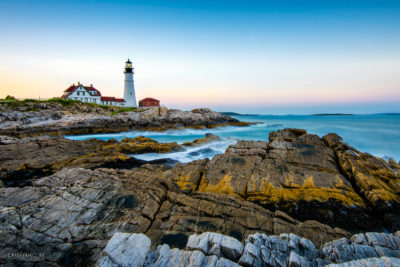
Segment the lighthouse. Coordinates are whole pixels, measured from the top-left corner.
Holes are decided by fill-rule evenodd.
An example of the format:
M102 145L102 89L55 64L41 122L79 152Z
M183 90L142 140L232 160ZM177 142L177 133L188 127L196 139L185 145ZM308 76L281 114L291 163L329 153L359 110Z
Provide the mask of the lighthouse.
M125 64L125 68L124 75L125 73L124 88L124 99L126 102L125 106L128 107L137 107L136 100L135 92L133 75L134 73L132 65L132 62L128 59Z

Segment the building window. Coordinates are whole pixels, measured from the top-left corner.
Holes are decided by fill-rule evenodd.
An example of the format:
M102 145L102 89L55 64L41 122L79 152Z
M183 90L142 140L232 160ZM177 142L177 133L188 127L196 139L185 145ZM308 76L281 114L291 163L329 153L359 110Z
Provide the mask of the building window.
M77 93L78 97L80 94L79 90Z
M81 92L83 93L83 96L85 96L85 92Z

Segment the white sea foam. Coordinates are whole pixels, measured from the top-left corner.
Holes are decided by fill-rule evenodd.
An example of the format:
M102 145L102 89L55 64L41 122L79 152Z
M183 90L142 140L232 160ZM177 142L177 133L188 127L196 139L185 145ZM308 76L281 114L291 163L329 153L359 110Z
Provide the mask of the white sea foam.
M164 158L171 158L186 162L196 159L205 158L209 158L218 153L223 153L229 144L225 143L230 138L241 140L257 140L268 141L268 136L271 131L286 128L300 128L305 129L310 133L319 135L321 137L328 133L338 133L343 139L343 140L360 151L367 152L379 157L388 156L394 158L397 162L400 158L400 116L390 116L383 114L373 114L369 115L341 116L298 116L294 115L280 116L267 115L253 116L242 116L237 118L243 121L263 122L263 124L257 124L246 127L236 127L230 126L211 129L193 129L171 130L163 132L136 131L106 134L71 136L66 137L73 140L83 140L91 138L96 138L106 140L113 138L121 141L125 137L133 138L142 135L153 139L159 142L174 142L181 143L204 137L205 133L212 133L222 137L221 141L194 148L188 148L191 150L195 150L203 148L208 148L215 151L205 150L189 155L190 152L186 151L159 155L155 154L141 155L136 157L150 160Z
M230 145L235 144L237 140L229 138L209 143L199 146L191 147L187 147L185 151L181 151L169 153L152 153L137 155L130 155L138 159L144 160L148 161L153 160L169 158L176 160L182 163L187 163L192 161L206 158L210 159L217 154L221 154L225 152L226 148Z

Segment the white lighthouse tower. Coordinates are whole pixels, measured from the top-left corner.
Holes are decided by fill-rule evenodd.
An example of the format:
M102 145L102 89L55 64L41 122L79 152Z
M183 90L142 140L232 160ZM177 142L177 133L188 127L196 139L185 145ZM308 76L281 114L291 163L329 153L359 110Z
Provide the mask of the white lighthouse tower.
M126 61L124 75L125 73L124 88L124 99L126 102L125 106L128 107L137 107L136 100L133 75L134 74L132 64L132 63L128 58L128 61Z

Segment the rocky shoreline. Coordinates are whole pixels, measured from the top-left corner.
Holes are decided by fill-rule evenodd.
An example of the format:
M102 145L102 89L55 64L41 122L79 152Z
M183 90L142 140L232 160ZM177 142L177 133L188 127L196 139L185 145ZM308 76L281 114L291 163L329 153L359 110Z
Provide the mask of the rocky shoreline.
M106 141L94 139L79 141L74 141L61 137L49 137L43 136L39 137L19 138L0 135L0 160L2 163L0 166L0 184L7 186L22 186L31 185L33 180L52 174L66 167L79 167L91 169L103 167L122 169L138 167L149 162L133 158L129 155L148 153L167 153L175 151L182 151L189 147L197 146L219 140L218 136L210 134L206 134L204 138L197 139L180 145L175 142L169 143L160 143L152 139L141 136L134 138L125 138L119 142L114 139ZM171 159L157 160L150 162L154 164L161 163L173 165L178 162Z
M45 135L56 136L85 134L106 133L113 133L133 130L162 131L173 129L193 128L197 129L208 128L213 128L223 126L249 126L251 123L241 122L238 120L206 108L195 109L191 111L185 111L163 108L158 108L125 112L109 111L95 105L80 103L72 103L66 106L56 102L47 102L41 103L31 102L23 103L12 108L8 107L10 103L0 103L0 135L7 135L21 138Z
M331 241L318 248L309 240L293 234L281 234L277 236L269 236L264 234L256 233L248 236L244 244L232 237L210 232L206 232L199 235L191 235L184 250L172 249L166 244L157 246L154 250L150 250L151 240L143 234L115 233L102 252L102 256L97 263L97 267L118 266L200 266L220 267L224 266L235 267L243 266L247 267L258 266L287 266L292 267L307 266L311 267L324 266L358 266L362 267L369 266L400 266L400 232L394 234L377 233L355 234L350 239L344 238Z
M176 143L160 143L145 137L105 141L93 139L82 141L74 141L58 136L76 129L80 134L96 125L80 110L72 121L65 113L58 119L43 117L47 112L32 116L33 120L28 122L29 112L6 120L3 111L0 132L0 263L9 266L34 265L61 266L163 266L169 262L170 266L177 264L193 266L321 266L328 264L349 262L347 266L362 266L366 264L396 265L399 257L400 203L400 165L393 161L387 161L359 151L345 143L336 133L320 137L299 129L287 129L270 132L269 141L240 141L228 147L225 153L186 164L178 163L172 159L149 162L135 159L129 155L154 152L163 154L214 141L219 137L211 135L181 145ZM169 111L164 115L150 115L149 119L144 119L151 111L114 115L95 115L110 118L101 121L102 128L109 119L111 126L120 131L124 121L138 125L135 116L145 120L144 127L206 127L238 123L208 110L199 109L191 112ZM128 251L149 247L142 255L146 260L137 265L123 265L117 260L132 259L121 252L129 242ZM238 252L227 252L221 242L217 244L212 235L243 248ZM292 241L297 245L287 249L285 244ZM117 235L119 242L112 241ZM161 119L160 125L153 123Z

